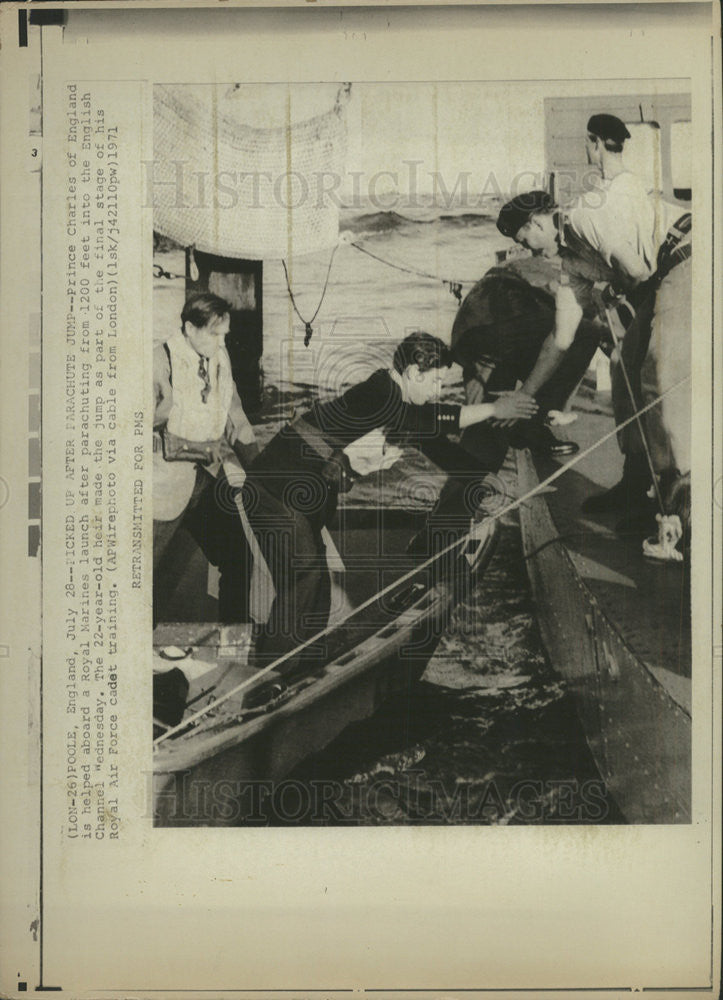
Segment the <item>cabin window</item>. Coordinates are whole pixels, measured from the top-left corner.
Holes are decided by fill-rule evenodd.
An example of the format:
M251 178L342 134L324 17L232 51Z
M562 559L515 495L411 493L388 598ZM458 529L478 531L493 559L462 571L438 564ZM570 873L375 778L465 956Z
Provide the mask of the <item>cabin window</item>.
M676 121L671 124L671 167L673 194L676 199L682 201L690 201L692 196L692 164L691 160L692 140L692 123L688 121Z
M664 188L661 153L660 128L656 122L646 122L642 123L626 123L631 138L626 141L623 155L625 166L642 179L649 191L654 192L663 192Z

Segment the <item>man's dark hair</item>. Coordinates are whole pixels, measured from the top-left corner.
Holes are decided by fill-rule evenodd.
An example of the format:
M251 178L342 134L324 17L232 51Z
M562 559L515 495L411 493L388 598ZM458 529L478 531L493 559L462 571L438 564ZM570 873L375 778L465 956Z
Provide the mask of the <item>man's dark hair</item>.
M197 328L202 328L215 318L220 318L229 313L231 308L228 302L215 294L207 292L193 294L185 303L181 315L182 324L189 322Z
M614 153L622 153L623 149L623 142L610 139L603 139L591 132L588 132L588 136L592 140L600 139L603 143L604 148L608 151Z
M408 366L417 364L420 372L425 372L433 368L451 367L452 361L452 356L449 349L442 340L424 331L417 331L406 337L397 347L394 353L393 362L394 369L402 374Z

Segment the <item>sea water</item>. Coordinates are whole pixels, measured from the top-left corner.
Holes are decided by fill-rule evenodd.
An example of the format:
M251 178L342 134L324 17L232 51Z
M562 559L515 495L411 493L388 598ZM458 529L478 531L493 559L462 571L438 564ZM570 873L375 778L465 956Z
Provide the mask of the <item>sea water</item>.
M304 824L471 823L502 824L622 822L590 755L569 693L546 659L536 622L515 514L502 518L499 544L489 568L468 599L458 607L421 680L408 695L390 701L374 718L351 727L322 753L304 763L289 779L312 792L291 818L270 810L263 822ZM424 329L448 342L459 302L453 291L465 293L511 244L495 230L496 203L479 212L421 206L374 207L342 211L338 248L287 260L287 275L280 261L264 261L263 288L265 407L255 429L262 446L285 420L304 410L315 396L328 397L390 363L395 345L412 330ZM407 452L391 471L358 483L343 501L355 505L375 504L383 491L384 502L425 505L445 478L415 452ZM162 340L176 328L185 293L183 279L155 279L154 338ZM183 251L164 248L153 257L169 273L183 274ZM453 365L446 380L446 399L462 401L461 370ZM514 460L501 471L500 489L514 494ZM313 329L305 347L306 321Z

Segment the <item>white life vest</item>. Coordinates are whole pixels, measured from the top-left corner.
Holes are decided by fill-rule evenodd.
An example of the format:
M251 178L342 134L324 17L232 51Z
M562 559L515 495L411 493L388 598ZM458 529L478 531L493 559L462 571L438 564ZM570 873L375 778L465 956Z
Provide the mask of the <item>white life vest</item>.
M181 331L177 331L166 343L171 369L172 404L167 422L168 430L179 437L191 441L220 441L224 436L233 394L233 382L230 363L226 349L221 346L216 355L208 361L209 389L205 403L201 395L205 384L199 373L200 356L189 344ZM172 521L183 512L193 492L197 471L196 463L180 461L166 462L160 449L154 449L154 462L153 515L155 520Z
M216 355L208 360L208 373L210 386L205 403L202 396L204 382L199 373L200 356L190 345L180 329L170 337L166 343L171 364L172 405L167 424L168 430L179 437L192 441L220 440L224 435L233 394L233 382L229 357L224 347L219 347Z

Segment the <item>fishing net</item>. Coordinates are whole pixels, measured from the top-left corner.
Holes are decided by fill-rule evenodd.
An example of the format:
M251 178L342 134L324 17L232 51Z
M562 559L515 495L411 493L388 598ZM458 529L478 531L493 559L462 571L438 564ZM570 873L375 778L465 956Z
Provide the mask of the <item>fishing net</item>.
M346 153L346 107L351 86L341 87L331 108L307 120L269 128L256 128L244 122L244 103L233 86L203 85L156 85L154 89L154 155L152 185L155 230L183 245L224 256L251 259L282 258L317 251L336 244L338 237L338 206L332 192L343 172Z

